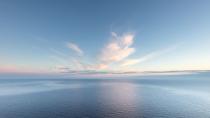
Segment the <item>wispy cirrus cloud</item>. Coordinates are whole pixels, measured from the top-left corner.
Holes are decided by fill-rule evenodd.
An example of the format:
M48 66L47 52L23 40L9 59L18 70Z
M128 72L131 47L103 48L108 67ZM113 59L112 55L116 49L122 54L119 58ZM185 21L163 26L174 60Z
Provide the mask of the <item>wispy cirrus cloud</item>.
M83 53L82 49L79 49L81 48L77 45L73 43L69 42L67 43L67 47L74 51L79 55L81 55L79 56L83 55Z
M148 54L142 57L134 59L128 59L123 61L120 66L130 66L143 62L153 59L157 58L157 57L162 55L163 54L168 53L173 50L177 48L177 46L173 46L168 48L167 49L155 51Z

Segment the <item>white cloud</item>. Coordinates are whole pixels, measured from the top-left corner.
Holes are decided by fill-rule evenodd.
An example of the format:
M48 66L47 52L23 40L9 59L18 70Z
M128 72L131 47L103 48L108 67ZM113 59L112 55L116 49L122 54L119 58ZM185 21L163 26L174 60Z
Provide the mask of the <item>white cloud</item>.
M135 52L135 50L132 46L134 39L134 34L130 33L127 33L121 36L118 36L116 33L112 32L112 37L110 42L104 47L99 55L99 58L92 63L89 63L85 61L81 58L73 58L75 59L71 60L72 64L72 68L67 66L66 65L68 71L71 70L84 71L89 70L93 71L100 70L111 70L110 65L111 64L119 62L124 60L125 59L134 52ZM68 47L76 52L80 55L84 54L83 53L83 52L77 45L72 43L67 43ZM57 54L57 51L56 52Z
M123 61L120 66L129 66L133 65L146 61L153 59L161 55L169 52L175 49L177 46L173 46L164 50L161 50L150 53L145 56L135 59L128 59Z
M159 56L168 52L176 48L176 46L173 46L169 48L162 50L155 51L144 56L142 57L132 59L128 57L135 52L135 48L133 47L135 34L131 33L126 33L122 35L119 35L114 32L111 32L112 36L110 42L107 43L101 51L98 56L100 56L93 61L94 62L89 62L82 57L75 57L70 60L71 64L65 65L61 65L57 70L61 72L74 73L102 73L130 73L131 70L129 70L128 66L130 66L143 62L153 59L155 59ZM68 43L68 47L74 51L80 56L84 53L83 52L76 44L72 43ZM63 57L63 54L57 51L53 50L55 53Z
M105 68L105 64L110 64L116 62L122 61L123 60L136 51L135 50L133 47L131 47L133 43L134 39L134 34L130 33L125 34L122 36L118 36L116 33L112 32L112 38L110 42L106 45L104 49L102 49L102 53L101 53L99 58L100 62L104 65Z
M72 49L74 51L79 55L81 55L79 56L83 55L83 51L79 48L79 46L75 44L70 42L71 43L67 43L68 48Z
M121 65L122 66L127 66L134 65L142 61L140 60L142 59L128 59L124 61Z

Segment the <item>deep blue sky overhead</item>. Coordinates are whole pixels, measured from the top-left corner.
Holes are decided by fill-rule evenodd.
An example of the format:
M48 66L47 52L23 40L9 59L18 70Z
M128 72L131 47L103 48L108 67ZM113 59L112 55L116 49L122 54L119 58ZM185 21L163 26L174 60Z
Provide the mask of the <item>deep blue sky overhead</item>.
M33 0L0 0L0 73L13 72L48 72L71 71L144 71L152 70L153 71L166 70L203 70L210 69L210 6L210 0L117 0Z

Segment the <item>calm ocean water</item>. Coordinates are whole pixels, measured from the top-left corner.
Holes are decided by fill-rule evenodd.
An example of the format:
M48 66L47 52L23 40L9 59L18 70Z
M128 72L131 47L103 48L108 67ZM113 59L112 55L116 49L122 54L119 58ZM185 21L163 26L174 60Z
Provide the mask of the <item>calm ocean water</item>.
M86 79L13 79L0 79L0 118L210 118L210 73L197 73L199 74L168 76L147 76L111 79L110 78Z

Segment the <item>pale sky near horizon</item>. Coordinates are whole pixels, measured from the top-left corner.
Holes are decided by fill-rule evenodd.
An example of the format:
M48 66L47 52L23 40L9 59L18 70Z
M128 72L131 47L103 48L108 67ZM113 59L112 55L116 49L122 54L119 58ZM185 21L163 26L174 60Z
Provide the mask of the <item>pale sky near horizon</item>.
M29 73L68 72L82 72L87 71L92 73L100 71L102 73L124 71L122 72L133 71L157 71L180 70L210 70L210 0L117 0L40 0L0 0L0 73Z

